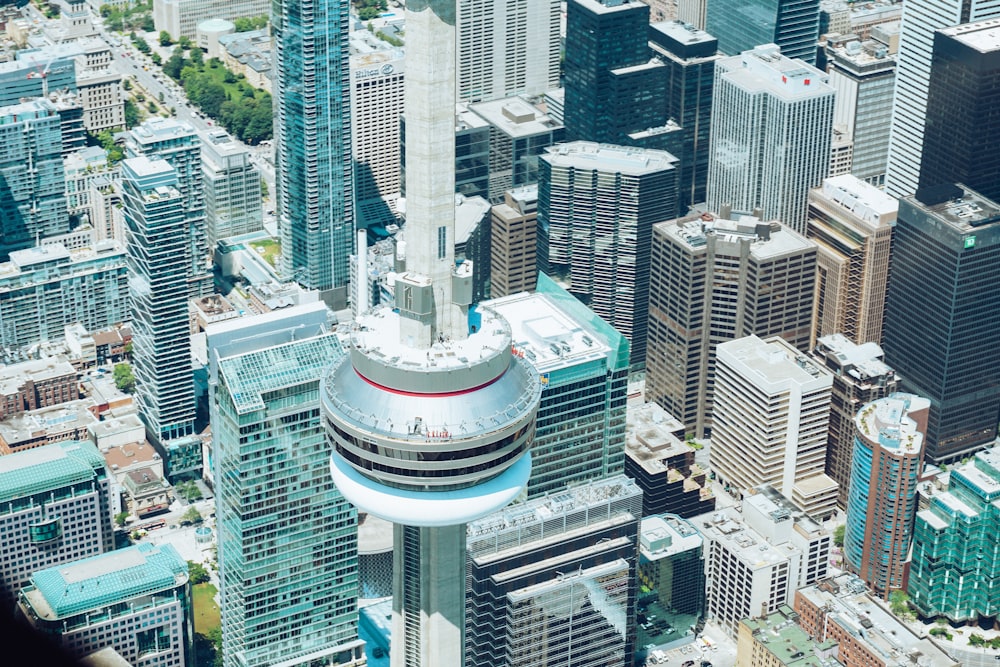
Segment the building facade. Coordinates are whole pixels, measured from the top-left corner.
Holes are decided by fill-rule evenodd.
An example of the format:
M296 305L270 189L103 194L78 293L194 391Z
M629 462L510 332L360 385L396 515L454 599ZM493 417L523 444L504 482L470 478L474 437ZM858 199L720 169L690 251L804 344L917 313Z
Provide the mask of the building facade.
M718 40L709 34L681 21L669 21L650 25L649 46L653 55L665 65L664 74L667 78L666 91L666 116L680 124L683 132L683 149L677 157L681 160L678 190L679 211L684 214L690 205L705 202L708 175L710 127L715 64L721 57L718 53Z
M234 141L224 130L212 130L201 135L202 176L204 185L206 240L209 248L214 248L218 240L260 230L262 226L261 174L259 170L251 161L251 154L245 147Z
M320 379L324 370L344 353L333 334L302 335L301 320L293 320L269 333L256 332L255 342L239 341L240 321L223 323L238 345L213 352L212 408L214 477L216 490L224 665L235 667L274 665L353 665L360 656L360 642L357 637L357 512L331 482L328 471L328 453L320 411Z
M843 127L855 144L850 165L850 173L875 186L884 185L889 139L885 129L891 122L893 93L896 69L895 50L877 38L883 33L875 30L875 38L861 42L854 40L838 45L827 44L826 51L830 84L837 92L833 121L835 125Z
M538 278L536 261L538 184L509 190L504 193L504 202L493 206L491 212L491 240L490 244L491 260L491 296L497 298L534 289Z
M155 117L130 130L126 136L125 151L127 157L143 156L165 160L175 170L177 182L175 186L182 195L185 220L184 237L185 245L183 250L186 265L187 294L189 298L197 298L212 293L212 276L210 267L205 208L205 188L202 165L202 140L190 124L170 118Z
M128 295L128 278L125 244L114 241L102 241L91 247L68 250L63 244L50 244L13 252L8 262L0 264L0 344L8 348L16 349L42 341L63 340L65 326L78 322L93 331L129 320Z
M492 667L498 665L525 667L543 664L569 664L582 667L631 663L635 622L637 549L642 493L628 478L618 475L513 505L469 524L466 587L465 665L469 667Z
M1000 530L1000 513L995 503L1000 496L1000 448L993 447L973 454L972 460L951 470L948 489L931 497L929 508L917 512L913 528L913 548L908 587L911 602L921 617L943 617L954 623L976 622L983 618L994 618L1000 611L1000 559L995 548L996 536Z
M273 4L271 13L274 62L273 84L275 107L275 164L278 220L282 249L281 272L285 278L295 280L307 288L320 290L333 308L342 308L347 305L350 270L349 257L354 252L355 236L348 38L349 20L347 0L324 0L316 6L282 1Z
M129 664L139 667L183 667L194 664L192 609L187 563L172 545L141 544L34 572L28 585L19 590L18 613L38 631L60 642L71 654L81 657L109 645Z
M652 240L646 391L646 399L659 404L683 423L686 431L699 437L711 428L716 344L748 335L781 336L803 351L808 348L815 288L816 245L785 226L750 216L732 216L727 212L723 215L697 214L655 225Z
M705 29L719 40L719 48L725 55L734 56L764 44L776 44L787 57L801 60L810 64L815 64L820 18L820 0L757 0L748 3L731 0L707 0Z
M0 197L0 253L6 256L10 251L31 247L41 238L69 231L62 148L61 119L55 106L47 100L40 99L0 108L0 171L4 183ZM27 164L33 165L31 169L24 169Z
M809 192L807 237L817 245L817 271L813 345L818 337L840 333L857 344L881 341L893 227L897 216L898 202L877 188L851 175L845 174L824 179L822 186Z
M637 646L671 647L691 642L703 627L705 610L705 568L703 538L692 525L680 517L672 514L644 516L640 526L638 581L640 589L637 604Z
M5 554L0 566L0 600L8 608L12 608L19 590L37 570L61 565L111 551L114 547L111 489L112 478L98 449L88 442L65 442L0 456L0 524L4 537Z
M559 86L561 46L560 37L561 12L559 3L554 0L528 0L517 3L494 3L481 0L461 0L456 4L457 42L457 93L459 101L472 102L496 100L518 95L538 95Z
M526 490L529 498L560 491L567 486L620 474L623 470L628 364L628 344L622 335L543 274L539 278L537 292L521 293L485 302L483 306L493 309L506 319L511 327L513 346L536 368L542 380L542 391L532 452L533 470Z
M840 667L837 642L816 640L797 624L798 614L789 605L783 605L775 611L764 615L755 615L740 621L737 637L737 667Z
M949 462L965 457L996 439L1000 404L1000 384L995 382L995 369L1000 366L1000 349L997 329L985 315L1000 299L1000 282L995 278L1000 250L1000 205L961 185L925 189L916 196L901 199L893 240L893 256L885 311L883 341L886 362L903 376L902 389L932 400L926 435L926 456L934 462Z
M991 115L1000 97L1000 42L996 35L1000 25L1000 17L936 31L934 35L933 50L927 93L927 105L922 152L928 159L921 161L919 188L946 183L961 183L994 201L1000 199L1000 157L987 148L1000 143L1000 123Z
M905 590L908 561L917 496L917 483L923 468L923 434L926 424L929 400L909 394L895 393L862 407L855 420L856 431L847 506L844 554L848 568L859 575L880 598L887 599L892 591Z
M719 344L717 350L712 440L709 463L719 479L734 496L741 497L760 484L769 484L807 513L824 520L835 512L838 485L825 474L826 454L826 433L829 416L832 374L780 337L763 340L753 335Z
M538 264L540 272L567 277L570 292L588 306L600 317L623 333L631 344L631 365L641 367L645 364L649 290L650 243L654 223L673 218L676 211L677 159L668 152L602 145L589 142L573 142L552 148L541 158L538 211Z
M709 209L715 211L728 204L735 211L748 212L759 209L765 219L776 219L801 233L805 233L808 189L820 186L829 169L835 91L828 83L828 75L799 59L791 59L771 43L720 61L716 63L710 145L711 159L708 176L707 199Z
M884 363L882 349L875 343L856 344L840 334L832 334L819 338L811 353L814 359L833 374L833 380L826 450L826 474L839 484L838 506L846 508L848 490L850 486L852 455L856 430L855 421L861 407L896 391L899 379L894 370Z
M194 433L195 401L187 302L190 249L186 199L179 189L177 171L164 160L140 156L122 161L123 188L129 279L130 317L133 325L134 371L136 382L136 401L150 440L155 444Z
M355 174L354 190L360 216L369 200L397 196L401 189L400 161L401 157L401 119L404 96L405 59L402 49L392 48L350 55L351 87L352 145Z
M922 152L926 120L929 112L928 97L936 30L1000 16L1000 6L991 0L937 0L924 3L911 3L903 9L899 41L899 53L890 129L888 161L886 175L886 190L891 196L902 197L914 194L918 188L922 166ZM946 182L956 182L956 178Z
M627 136L631 133L661 126L666 122L664 64L652 59L648 44L650 6L638 0L569 0L566 9L566 32L563 68L565 99L564 123L568 140L635 145Z
M272 4L267 0L211 0L207 2L200 0L154 0L153 7L154 26L156 31L167 31L175 41L183 36L193 40L197 37L197 25L206 19L219 18L230 20L238 18L254 18L268 15Z

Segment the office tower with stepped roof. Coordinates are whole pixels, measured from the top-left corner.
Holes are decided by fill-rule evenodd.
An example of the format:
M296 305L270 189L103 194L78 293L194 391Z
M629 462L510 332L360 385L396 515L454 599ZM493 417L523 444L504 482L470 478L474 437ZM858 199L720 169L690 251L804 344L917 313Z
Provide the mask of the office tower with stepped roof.
M407 7L406 148L407 235L406 266L396 279L394 307L384 306L359 314L351 329L348 354L330 369L320 389L331 454L330 467L336 487L359 509L394 523L394 566L391 661L395 667L463 665L465 614L465 568L467 523L504 507L524 490L532 467L530 454L541 391L538 375L526 358L514 352L510 326L494 311L472 307L472 268L469 262L455 265L455 185L456 9L455 0L435 0Z

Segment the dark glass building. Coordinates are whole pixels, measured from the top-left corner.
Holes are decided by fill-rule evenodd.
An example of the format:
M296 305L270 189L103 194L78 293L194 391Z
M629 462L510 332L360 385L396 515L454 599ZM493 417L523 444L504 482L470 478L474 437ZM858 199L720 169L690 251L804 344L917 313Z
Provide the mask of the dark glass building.
M902 376L901 389L931 399L926 435L926 455L932 462L951 463L979 450L996 438L1000 406L1000 213L1000 204L960 184L922 188L913 195L901 199L894 238L885 314L883 347L886 362Z
M718 59L718 40L706 32L678 20L652 24L649 31L649 45L653 53L664 65L666 84L666 117L673 120L682 127L683 146L677 156L680 160L680 171L678 189L679 211L684 213L690 205L705 201L709 159L709 134L715 64Z
M706 21L706 30L717 38L719 49L727 55L736 55L763 44L773 43L779 46L783 54L789 58L802 60L810 64L815 64L816 59L820 12L818 0L720 0L707 0Z
M1000 105L1000 42L996 37L1000 19L991 19L940 30L935 33L928 92L927 110L923 140L923 155L929 158L921 161L919 187L959 182L993 200L1000 199L1000 119L996 112Z
M665 80L662 74L663 64L652 60L646 38L649 22L649 6L637 0L569 0L567 7L564 72L565 107L564 122L568 139L632 145L628 134L663 125L666 119L664 113Z

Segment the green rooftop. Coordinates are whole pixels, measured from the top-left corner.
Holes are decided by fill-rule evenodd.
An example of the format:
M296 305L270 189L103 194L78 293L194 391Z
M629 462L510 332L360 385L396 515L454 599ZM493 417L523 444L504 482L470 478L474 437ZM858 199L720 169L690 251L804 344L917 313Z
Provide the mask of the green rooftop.
M25 591L25 596L38 617L47 621L59 620L84 612L118 603L126 602L137 597L169 591L187 582L188 565L172 545L157 545L150 543L141 544L39 571L31 576L31 585Z
M798 614L788 605L783 605L766 617L751 619L744 619L741 623L747 626L759 642L784 665L791 667L839 667L840 663L835 658L832 650L838 645L834 641L816 642L797 623Z
M105 460L94 444L87 442L60 442L0 457L0 505L33 495L93 481L96 472L105 469Z
M237 413L242 414L266 408L263 394L317 380L325 369L329 367L345 353L336 335L328 334L304 340L279 345L254 352L224 359L219 362L219 372L230 392Z

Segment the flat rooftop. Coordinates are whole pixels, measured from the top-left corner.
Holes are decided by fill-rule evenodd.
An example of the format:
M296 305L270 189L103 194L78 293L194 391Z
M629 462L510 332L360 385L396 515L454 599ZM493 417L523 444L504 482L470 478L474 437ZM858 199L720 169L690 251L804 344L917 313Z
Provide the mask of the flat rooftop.
M486 102L471 104L468 110L480 116L492 125L506 134L515 138L549 133L563 126L523 98L507 98Z
M772 337L764 340L753 335L719 344L716 352L721 363L723 359L733 360L742 365L744 370L769 385L785 385L792 383L803 385L832 386L832 377L827 370L779 337Z
M820 337L817 342L817 353L828 358L832 358L843 368L848 368L847 373L858 380L866 380L884 377L894 373L894 370L883 361L883 351L877 343L869 342L859 345L840 333L836 333Z
M939 31L944 34L952 37L961 43L981 53L987 53L1000 50L1000 19L989 19L947 28Z
M720 543L748 568L752 570L757 570L787 561L794 556L800 555L801 551L787 542L779 545L772 545L761 535L744 523L742 516L731 507L696 517L690 521L704 537Z
M791 101L827 95L831 96L835 95L835 89L828 84L829 75L798 59L791 59L781 53L777 46L771 44L760 46L735 56L719 60L717 64L717 75L730 81L735 85L751 93L764 92Z
M590 170L600 170L638 176L662 170L677 168L678 159L666 151L616 146L583 141L576 141L547 148L542 157L554 166Z
M659 223L655 227L687 248L690 253L704 252L706 248L706 235L711 234L733 243L746 239L751 242L751 254L759 260L765 260L807 250L815 247L815 243L777 221L765 222L751 215L734 214L732 219L723 218L713 213L696 213L676 220ZM717 254L723 249L717 248Z
M668 514L643 517L640 527L640 553L649 560L656 560L701 547L703 543L703 538L689 522L677 516Z
M937 220L945 224L961 234L974 232L978 233L987 230L994 233L1000 232L1000 204L960 184L921 188L913 195L902 199L927 212Z

